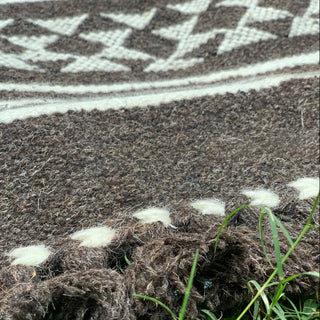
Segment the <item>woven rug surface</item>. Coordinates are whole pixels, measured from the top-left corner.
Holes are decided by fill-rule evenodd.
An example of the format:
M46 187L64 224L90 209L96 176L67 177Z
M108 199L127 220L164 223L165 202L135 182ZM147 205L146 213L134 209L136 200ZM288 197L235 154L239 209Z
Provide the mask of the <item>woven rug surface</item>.
M295 241L306 222L319 189L319 111L319 0L160 0L128 1L66 0L1 0L0 8L0 319L82 319L169 319L167 312L154 303L134 297L134 293L148 295L163 301L177 314L180 309L195 253L199 249L197 271L188 306L187 319L205 319L198 309L200 305L219 314L248 302L252 296L246 282L255 280L262 284L273 271L261 248L258 225L260 211L255 207L247 207L235 214L221 234L216 254L214 248L218 230L226 216L242 205L252 203L270 207ZM300 272L317 271L319 264L319 232L311 228L288 260L284 271L287 276ZM315 293L318 281L312 277L303 277L290 282L286 290L294 297ZM274 258L272 237L268 220L264 219L264 240L272 262ZM282 255L288 250L289 244L283 233L279 231ZM317 210L312 223L320 225Z

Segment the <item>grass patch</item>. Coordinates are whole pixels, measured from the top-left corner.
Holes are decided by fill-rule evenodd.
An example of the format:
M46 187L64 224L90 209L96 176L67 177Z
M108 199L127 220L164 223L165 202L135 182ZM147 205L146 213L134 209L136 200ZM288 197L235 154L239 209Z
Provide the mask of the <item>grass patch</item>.
M185 293L180 313L179 314L178 318L175 316L171 309L160 301L151 297L142 295L134 294L134 296L149 300L154 302L166 309L171 316L173 320L183 320L185 315L187 304L189 299L195 273L198 258L199 252L197 248L191 271L187 286L186 293Z
M318 194L306 223L303 229L297 239L294 242L281 222L272 212L269 208L255 205L245 205L232 212L224 221L218 231L214 251L216 253L220 235L223 229L227 224L230 218L241 209L250 206L258 207L261 211L259 219L259 225L260 239L263 252L273 271L265 283L261 285L254 280L249 281L248 286L254 296L249 303L240 314L225 317L221 314L218 318L214 313L209 310L202 309L201 314L208 320L217 320L221 319L230 320L250 319L261 320L278 320L290 319L309 320L320 319L319 306L319 298L316 294L312 297L308 298L303 301L293 301L286 295L285 290L288 283L294 279L301 276L306 275L320 278L319 272L309 272L299 273L285 278L283 270L283 265L309 229L317 227L311 224L313 216L318 205L319 199L319 194ZM186 309L195 273L199 251L197 248L180 313L177 317L172 310L160 301L151 297L142 295L134 294L134 296L152 301L158 304L162 307L167 310L173 320L184 320ZM276 263L276 265L273 265L265 247L263 236L263 217L266 213L271 227ZM282 257L280 250L280 243L278 233L278 228L283 232L290 245L288 252ZM266 288L274 288L272 295L266 293ZM278 275L278 281L273 281L276 275Z

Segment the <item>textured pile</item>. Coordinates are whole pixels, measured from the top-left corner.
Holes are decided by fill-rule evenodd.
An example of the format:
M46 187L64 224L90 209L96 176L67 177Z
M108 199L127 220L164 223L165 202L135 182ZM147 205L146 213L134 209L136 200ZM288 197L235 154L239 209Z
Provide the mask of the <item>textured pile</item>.
M167 312L154 303L133 297L134 293L152 296L167 304L175 313L179 313L196 249L200 253L187 314L188 319L202 318L197 307L205 307L219 314L243 305L252 298L246 282L255 280L262 284L272 272L261 248L258 227L259 211L255 208L245 208L237 213L222 232L217 252L213 252L218 230L226 215L252 200L242 193L245 189L270 191L279 201L272 209L295 240L302 229L313 205L314 197L303 199L289 183L305 176L317 181L319 157L319 66L319 1L213 0L179 1L142 1L2 0L0 6L0 319L92 320L99 319L169 319ZM319 232L312 228L286 263L285 275L308 271L317 271L319 267ZM286 289L293 297L313 294L318 284L316 278L302 277L291 282ZM87 236L76 232L92 227L106 227L114 232L102 245L81 245ZM196 200L215 200L220 210L210 215L193 205ZM137 213L150 208L151 221L160 211L168 214L167 219L143 224ZM274 260L271 233L266 220L264 229L267 249ZM289 244L280 232L282 254L287 252ZM94 229L97 236L108 229ZM313 223L320 224L317 211Z

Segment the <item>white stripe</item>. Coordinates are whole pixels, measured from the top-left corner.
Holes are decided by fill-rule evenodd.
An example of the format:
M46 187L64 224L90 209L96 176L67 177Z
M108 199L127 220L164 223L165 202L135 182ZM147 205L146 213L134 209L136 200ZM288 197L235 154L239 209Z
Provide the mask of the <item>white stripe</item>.
M233 77L242 77L251 76L268 72L272 72L286 67L291 68L302 65L319 64L319 54L317 50L315 52L277 59L265 62L229 70L224 70L206 75L189 77L181 79L167 80L148 82L142 82L124 83L108 85L62 85L40 84L0 83L0 90L15 91L38 92L53 92L63 94L75 94L98 93L104 93L146 89L167 88L198 84L207 84L227 79Z
M66 0L0 0L0 5L7 4L24 3L30 3L41 2L45 2L52 1L50 2L59 1L68 1Z
M48 100L44 103L35 99L33 106L14 109L7 109L13 106L14 101L5 101L6 109L0 112L0 122L9 123L16 119L24 119L30 116L38 116L42 114L51 114L55 112L65 112L69 110L88 110L96 109L101 110L138 107L154 106L184 99L191 99L208 95L211 96L217 94L225 94L226 92L235 93L239 91L259 90L263 88L267 88L273 86L277 86L282 82L292 79L309 78L317 76L318 71L301 74L294 74L290 73L270 75L266 77L254 77L240 81L236 81L223 84L210 85L195 89L183 90L178 90L171 92L166 92L137 95L133 95L125 97L113 97L90 99L84 99L74 102L74 100L61 100L57 102L56 100Z

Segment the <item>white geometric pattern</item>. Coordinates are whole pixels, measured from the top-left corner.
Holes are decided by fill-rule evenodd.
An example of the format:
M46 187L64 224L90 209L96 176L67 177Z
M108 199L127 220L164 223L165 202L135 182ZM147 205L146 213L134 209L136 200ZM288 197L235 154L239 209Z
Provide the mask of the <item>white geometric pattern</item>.
M79 36L84 39L88 41L97 42L104 44L104 46L110 48L110 49L114 48L114 51L118 50L121 46L124 41L130 34L131 33L131 29L127 28L128 29L119 29L108 31L102 31L86 33L81 33Z
M278 37L270 33L246 26L248 23L268 21L290 17L293 15L288 12L283 10L279 10L271 8L264 8L258 6L259 0L226 0L217 4L216 7L227 6L239 6L246 7L247 9L244 15L240 19L236 28L227 31L223 40L218 49L218 54L222 54L226 52L231 51L236 48L253 43L265 40L271 39L275 39Z
M190 19L180 24L167 27L156 30L153 30L152 33L158 35L162 36L166 38L180 41L184 41L191 33L198 19L196 15Z
M39 71L37 67L26 63L20 59L18 55L9 54L3 53L0 50L0 67L5 67L15 69L27 70L29 71L34 70L38 70Z
M197 63L201 63L203 60L203 58L195 58L183 59L182 57L186 54L192 51L197 48L202 44L206 43L210 38L214 38L217 34L222 33L228 31L225 29L214 29L208 32L204 33L193 34L192 32L194 27L198 20L198 16L193 16L192 18L180 24L156 30L155 29L152 33L159 35L165 38L179 41L175 52L167 59L159 59L149 65L144 71L148 72L152 71L156 72L160 71L164 71L182 69L192 66Z
M197 63L203 62L203 58L195 58L183 59L184 55L199 47L202 44L206 43L209 39L214 38L220 33L224 33L224 38L218 49L217 53L222 54L242 46L261 41L271 39L277 39L276 35L247 26L248 23L268 21L286 18L293 15L287 11L270 8L258 7L259 0L227 0L216 4L216 7L227 6L240 6L248 8L239 21L236 29L214 29L205 33L193 34L192 31L198 20L198 16L202 11L206 10L211 1L193 1L182 4L174 5L168 5L169 8L179 11L183 13L194 14L192 18L178 25L166 27L152 32L165 38L179 41L175 52L168 59L159 59L147 66L144 71L148 72L152 71L156 72L181 69L190 67Z
M43 93L54 92L58 94L66 94L81 95L85 94L114 93L136 91L152 91L154 88L166 90L169 88L184 88L189 86L196 87L203 85L204 86L234 78L246 78L251 77L255 79L262 74L272 73L283 68L295 68L307 65L319 64L319 53L315 51L309 53L280 58L253 64L232 69L217 71L205 74L180 78L154 81L144 81L104 84L82 85L78 84L74 85L62 85L46 83L42 83L35 86L31 83L2 83L1 85L3 90L10 91L14 90L21 92L29 91L34 93L39 92ZM300 74L286 73L284 79L288 79L288 77L299 78L313 77L319 74L316 68L313 72ZM272 85L272 78L278 79L278 75L270 75L265 83L269 82L268 87ZM6 101L7 105L22 106L16 101ZM35 99L29 102L35 104ZM229 88L232 88L232 84L229 83ZM259 86L253 87L258 90Z
M56 53L45 49L46 46L56 41L59 37L56 35L45 35L41 36L14 36L10 37L2 36L13 44L23 47L25 49L22 53L18 54L2 54L0 51L0 61L1 65L8 67L14 63L14 61L19 63L15 67L19 66L26 70L33 70L42 71L35 65L29 64L26 62L31 61L35 62L42 61L50 61L65 60L73 57L72 54Z
M28 21L32 23L40 26L50 30L50 31L64 35L71 36L78 27L88 16L88 14L83 14L83 15L72 17L67 17L50 19L46 20L38 19L34 20L32 19L28 19Z
M20 82L10 79L0 82L0 90L9 93L8 97L0 100L0 123L52 112L93 108L104 110L115 108L157 105L183 99L191 99L215 94L234 93L238 91L258 90L279 84L282 81L319 76L318 68L300 73L290 71L280 74L269 74L285 67L290 68L319 64L319 50L300 47L298 52L294 55L287 51L274 58L267 56L259 62L249 57L248 65L241 64L237 67L226 67L229 63L225 59L221 70L219 65L224 58L223 54L231 51L249 43L255 43L269 39L282 39L284 43L289 40L280 35L259 29L259 23L252 27L252 23L268 21L267 29L272 22L276 25L270 30L275 30L279 19L285 19L286 29L291 27L289 37L297 37L297 41L301 43L299 36L319 34L318 24L319 0L308 0L308 7L297 16L293 16L291 12L263 6L256 0L225 0L221 1L197 0L180 0L161 8L164 12L157 15L156 5L139 14L119 11L113 12L94 13L112 20L121 25L117 29L113 29L115 25L105 24L101 27L97 24L91 29L88 11L77 12L68 16L60 15L53 19L44 19L40 12L35 19L21 13L21 21L9 16L0 21L0 67L11 71L45 73L50 69L51 74L65 82L59 84L35 75L31 81ZM195 31L199 23L199 17L207 17L210 12L202 13L208 9L214 14L214 6L232 11L234 7L242 7L242 15L235 21L237 25L208 29L204 32ZM95 74L88 74L87 84L67 82L70 77L65 73L71 73L79 80L78 72L98 72L106 73L119 72L122 80L115 83L102 82L95 84L89 82ZM211 60L217 59L219 71L213 68L205 72L204 65L200 65L185 77L181 76L180 71ZM23 20L34 24L35 35L18 34L21 22L24 29ZM206 56L206 43L211 39L215 39L218 34L220 42L216 41L213 55ZM165 11L180 18L175 22L170 19L162 19L159 27L155 28ZM157 75L147 75L146 79L135 78L136 72L140 73L143 65L143 72L161 72ZM54 91L58 98L45 98L36 95L41 92L45 95ZM62 94L82 95L80 100L71 100ZM169 79L160 73L172 70L179 73L172 72ZM10 94L14 91L21 95L16 99L11 99ZM70 36L70 44L60 49L67 40ZM23 92L31 94L31 98L25 98ZM146 41L146 45L140 46L141 38ZM42 34L44 27L51 32ZM258 75L268 74L264 79ZM28 2L25 0L19 0L14 2ZM39 83L34 79L44 79ZM102 96L93 98L91 94ZM154 34L148 39L148 33ZM135 73L132 79L130 72ZM134 67L135 61L139 68ZM288 48L293 46L289 43Z
M218 54L222 54L242 46L257 42L264 40L272 39L276 39L276 36L269 33L252 28L241 26L234 30L228 31L225 36L217 52Z
M45 72L33 63L44 61L63 61L70 60L69 64L62 66L60 72L88 72L93 71L116 72L128 72L132 70L124 63L120 63L114 59L133 60L143 60L150 63L142 71L147 72L165 72L171 70L177 70L189 68L204 61L204 57L193 57L192 52L218 35L224 35L216 54L221 55L248 44L277 38L277 35L249 26L253 22L275 21L293 16L289 11L259 6L259 0L224 0L215 4L216 8L223 7L232 7L239 6L247 9L239 20L235 28L214 28L206 32L198 33L193 32L201 13L207 10L212 0L192 0L177 4L168 4L167 8L189 16L176 25L169 25L152 31L152 33L165 39L176 42L174 50L170 56L165 58L161 56L156 57L143 51L127 48L125 42L134 30L142 30L152 21L158 8L152 8L140 14L135 14L118 12L114 13L110 12L100 13L100 15L127 26L127 28L114 30L99 30L78 35L81 38L91 42L98 42L104 46L101 52L90 54L72 53L59 53L50 51L45 48L59 39L59 35L69 36L74 35L79 26L84 23L89 14L85 13L78 15L49 19L27 19L27 21L47 29L54 33L53 35L33 36L23 36L17 35L10 36L0 35L0 39L3 38L26 49L23 53L14 53L0 52L0 65L5 67L40 72ZM294 17L291 27L289 37L319 33L319 19L311 16L319 14L319 0L310 0L309 6L303 15ZM0 30L13 23L14 19L0 20Z
M4 20L0 20L0 29L1 29L14 22L14 19L8 19Z
M62 1L68 1L66 0L1 0L0 3L0 5L8 4L19 3L29 3L44 2L49 1L53 2L57 1L55 2Z
M145 12L141 14L127 14L119 13L121 14L116 14L110 13L112 14L102 13L100 14L101 16L110 18L114 21L121 23L123 23L129 26L140 30L144 29L146 25L150 22L156 12L156 8L152 8L154 9Z
M194 0L181 4L171 5L167 5L167 7L173 10L176 10L182 13L187 14L199 14L207 9L212 0Z
M319 32L319 0L310 0L310 2L309 6L303 16L298 16L294 18L289 35L289 37L299 36L309 34L318 34ZM318 17L312 17L312 15L316 15Z
M130 69L126 66L110 61L111 58L124 59L131 59L135 60L138 59L145 60L152 59L152 57L145 53L124 47L123 43L127 37L132 33L132 29L127 28L127 29L93 32L87 34L81 33L79 36L87 41L98 42L102 43L105 47L102 51L89 57L85 56L77 56L74 62L61 69L61 72L74 72L105 71L111 72L130 71Z
M88 57L84 56L78 56L75 61L62 68L60 72L68 72L72 73L81 72L91 72L96 71L113 72L130 71L130 69L126 66L119 64L113 62L104 58L103 54L97 54Z
M270 8L256 7L250 7L245 14L243 20L241 19L238 24L239 25L243 25L246 23L270 21L279 19L283 19L288 17L292 17L292 14L287 11Z
M104 31L96 32L92 32L88 34L80 34L80 37L88 41L92 41L101 42L105 47L102 52L103 56L108 58L127 59L138 59L147 60L152 58L152 56L148 54L135 50L124 47L123 44L127 37L132 33L132 29L121 29L103 32Z
M30 50L30 52L25 50L25 54L38 55L36 56L40 57L42 51L44 51L46 46L54 42L58 39L58 35L45 35L41 36L18 36L6 37L10 42L17 45ZM46 60L46 57L42 57L45 58ZM29 56L28 59L30 59Z

